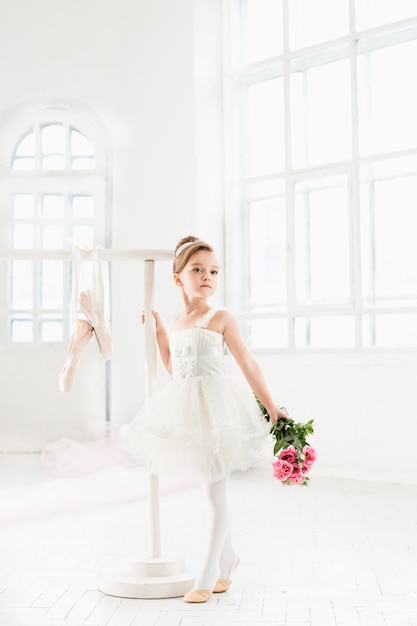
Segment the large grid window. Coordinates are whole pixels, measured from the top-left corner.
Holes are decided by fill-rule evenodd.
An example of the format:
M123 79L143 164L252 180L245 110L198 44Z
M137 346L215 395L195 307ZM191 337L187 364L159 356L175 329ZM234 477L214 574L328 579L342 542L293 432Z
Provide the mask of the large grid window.
M387 3L376 0L226 0L227 40L225 66L226 101L227 189L226 235L230 257L227 291L230 306L239 312L246 339L253 348L270 349L328 348L415 348L417 344L417 158L417 90L414 79L417 55L417 13L414 0ZM242 268L241 280L236 280L236 267Z
M10 158L10 172L7 180L3 183L1 197L3 203L7 204L7 238L6 246L18 251L59 250L75 245L88 248L98 244L104 245L104 173L98 169L96 150L84 131L80 131L75 125L62 120L62 114L60 119L50 119L27 128L16 142ZM67 340L70 331L71 263L55 259L30 260L26 258L9 262L6 280L8 284L7 317L7 341L17 344L59 343Z

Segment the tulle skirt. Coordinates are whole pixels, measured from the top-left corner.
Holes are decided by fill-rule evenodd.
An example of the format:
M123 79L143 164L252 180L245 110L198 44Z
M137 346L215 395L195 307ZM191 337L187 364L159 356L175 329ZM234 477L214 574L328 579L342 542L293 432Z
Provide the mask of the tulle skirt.
M234 470L244 470L273 460L273 442L269 434L270 426L263 416L251 391L237 380L228 376L220 375L197 376L172 380L147 401L131 423L123 426L120 431L123 446L137 459L146 461L150 472L155 475L179 475L192 477L208 482L222 479Z

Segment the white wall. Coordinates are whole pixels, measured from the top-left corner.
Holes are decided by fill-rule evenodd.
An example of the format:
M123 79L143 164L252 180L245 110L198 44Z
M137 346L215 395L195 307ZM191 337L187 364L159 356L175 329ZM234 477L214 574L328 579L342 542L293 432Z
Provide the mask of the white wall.
M181 235L194 233L213 241L222 257L223 220L221 58L220 0L118 0L44 0L40 3L29 0L2 0L0 7L0 73L2 84L0 116L27 102L60 104L84 111L100 125L107 138L111 156L112 243L115 248L172 248ZM259 358L276 400L285 403L298 420L315 418L316 433L312 441L319 450L316 473L417 483L417 462L413 444L417 436L416 410L413 395L417 354L388 352L369 354L301 354ZM14 379L15 400L1 405L2 433L15 429L14 445L16 449L39 449L42 444L59 436L83 436L81 423L94 418L103 397L99 384L82 381L71 399L56 396L47 416L28 402L35 387L46 383L34 368L24 371L24 388L20 380L23 360L17 362L1 354L0 377ZM111 412L115 426L132 418L144 397L143 330L138 322L142 306L143 264L118 263L113 266L112 322L115 352L111 367L112 385ZM170 280L170 263L162 263L157 269L156 306L168 318L181 304ZM49 356L59 369L67 347ZM159 369L161 384L167 376ZM86 358L82 366L87 372L89 362ZM74 430L75 413L79 422Z
M415 385L417 358L415 353L402 354L388 351L374 354L311 354L264 356L258 357L278 404L284 404L297 421L305 422L311 418L315 419L315 432L310 441L318 450L318 460L314 468L314 473L326 475L415 484L417 483L417 457L415 453L415 441L417 433L416 410L412 392ZM233 372L237 370L230 360L227 367Z

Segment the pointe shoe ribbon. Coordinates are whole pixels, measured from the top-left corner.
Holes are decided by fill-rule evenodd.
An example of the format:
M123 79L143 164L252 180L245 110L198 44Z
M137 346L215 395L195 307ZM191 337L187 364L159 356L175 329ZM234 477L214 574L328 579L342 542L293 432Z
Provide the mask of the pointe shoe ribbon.
M59 388L62 393L69 393L71 392L77 369L82 353L86 346L92 338L93 330L92 326L84 320L78 319L75 331L72 337L65 362L59 378Z
M227 578L218 580L213 590L213 593L221 593L226 592L229 588L231 584L232 580L231 579L233 574L240 562L239 557L235 557L233 562L227 575Z
M110 333L104 322L103 318L100 312L94 309L92 299L92 292L89 290L80 292L79 297L79 306L88 319L94 331L102 358L104 361L112 359L112 338Z
M193 589L186 593L184 597L184 601L190 603L202 603L207 602L212 595L213 592L210 590L197 590Z

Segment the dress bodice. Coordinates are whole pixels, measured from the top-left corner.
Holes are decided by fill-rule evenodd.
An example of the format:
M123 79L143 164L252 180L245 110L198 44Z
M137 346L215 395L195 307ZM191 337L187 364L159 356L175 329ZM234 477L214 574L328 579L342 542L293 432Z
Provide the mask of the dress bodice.
M172 332L169 339L170 346L172 370L173 376L178 378L186 378L224 373L224 339L222 334L205 328L211 318L217 311L217 309L211 309L204 317L198 320L195 327Z

